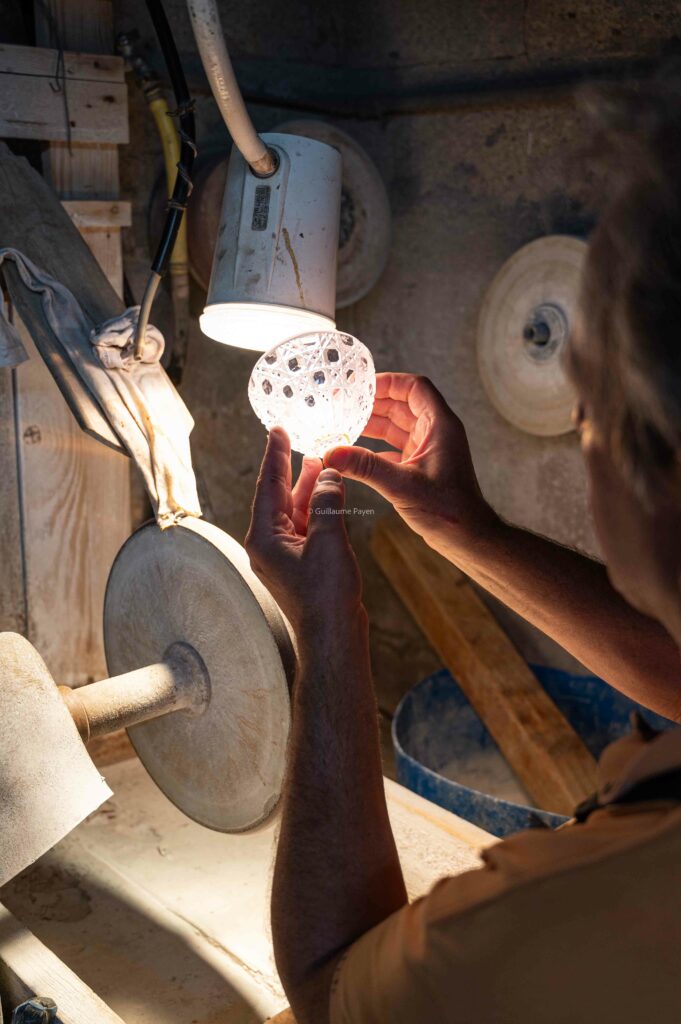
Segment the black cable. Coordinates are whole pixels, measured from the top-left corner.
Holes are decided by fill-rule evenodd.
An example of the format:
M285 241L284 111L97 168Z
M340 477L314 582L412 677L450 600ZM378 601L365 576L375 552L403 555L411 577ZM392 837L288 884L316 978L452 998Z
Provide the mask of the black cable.
M141 358L150 311L159 283L165 271L172 252L192 188L191 173L197 152L195 136L194 102L190 95L175 42L161 0L145 0L162 51L175 97L176 109L169 114L179 119L178 133L181 141L180 159L177 165L178 172L172 196L169 200L164 230L153 261L135 333L135 357Z

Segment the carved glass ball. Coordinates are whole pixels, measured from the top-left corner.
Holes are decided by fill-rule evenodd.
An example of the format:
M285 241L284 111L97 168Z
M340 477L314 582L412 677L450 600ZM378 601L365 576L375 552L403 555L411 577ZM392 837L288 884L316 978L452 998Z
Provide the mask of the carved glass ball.
M371 415L375 392L375 370L370 351L358 339L338 331L305 333L282 342L260 357L253 370L249 383L249 398L254 411L268 430L275 426L282 426L290 436L292 447L303 454L320 457L328 450L338 444L352 444L360 435Z

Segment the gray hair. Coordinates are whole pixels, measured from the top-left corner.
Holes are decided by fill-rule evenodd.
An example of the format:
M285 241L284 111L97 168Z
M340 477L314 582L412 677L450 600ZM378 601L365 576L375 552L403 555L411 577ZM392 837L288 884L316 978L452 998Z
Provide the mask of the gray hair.
M568 354L568 367L577 385L592 407L594 423L623 469L644 497L669 481L669 472L681 447L681 81L666 76L643 88L586 94L584 99L594 127L590 155L602 182L601 217L591 239L582 288L580 330Z

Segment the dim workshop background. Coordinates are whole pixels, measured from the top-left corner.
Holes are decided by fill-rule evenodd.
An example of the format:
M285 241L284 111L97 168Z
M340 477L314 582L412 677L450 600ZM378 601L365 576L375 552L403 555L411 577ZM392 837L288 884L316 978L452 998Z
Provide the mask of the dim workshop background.
M112 794L51 850L7 875L0 893L0 998L6 1021L23 999L51 997L63 1024L173 1024L291 1020L272 957L268 912L276 821L266 817L278 795L280 761L258 764L270 783L267 805L216 808L181 790L186 736L167 722L93 696L90 684L152 665L160 674L140 682L139 701L160 716L174 707L201 706L201 670L168 662L160 637L195 644L217 687L211 660L228 656L218 635L205 637L160 567L172 564L209 617L233 601L231 566L242 556L217 531L243 543L266 432L249 404L248 381L258 353L209 338L201 329L232 142L208 82L184 0L163 3L195 107L197 153L194 194L150 319L172 342L161 387L177 391L192 416L191 452L204 525L169 527L172 542L153 525L116 559L131 534L159 510L140 469L78 375L78 356L56 353L37 292L23 290L16 265L3 263L4 288L28 360L0 367L0 630L25 636L46 664L31 671L63 713L54 682L75 692L62 696ZM504 519L598 556L586 506L586 482L576 434L552 407L523 425L518 409L533 402L509 382L497 397L485 371L487 322L512 310L517 267L534 298L519 313L524 330L540 332L536 359L542 368L574 312L575 289L558 285L578 272L591 223L590 185L576 165L585 126L573 95L580 82L645 78L680 46L681 12L673 0L384 0L322 4L306 0L219 0L219 14L238 81L258 133L285 132L341 147L342 173L336 327L366 344L377 368L429 376L465 423L483 493ZM479 849L537 817L559 822L594 788L595 754L626 720L628 706L610 706L603 730L581 727L573 680L588 674L569 654L484 593L411 534L371 489L349 482L347 526L363 573L389 810L411 897L426 892L438 878L474 866ZM142 300L180 158L171 81L147 7L132 0L0 0L0 249L17 249L71 291L90 322L98 325ZM267 724L283 765L292 649L280 616L248 582L242 631L231 654L269 689ZM443 751L441 686L450 687L456 679L456 706L475 719L458 762ZM134 633L134 622L158 600L158 649ZM26 716L20 768L40 761ZM206 716L205 763L220 745L217 721ZM269 647L255 670L248 645L256 635ZM145 581L134 560L147 558L163 586ZM588 680L596 709L606 700L596 680ZM14 645L7 659L30 657Z

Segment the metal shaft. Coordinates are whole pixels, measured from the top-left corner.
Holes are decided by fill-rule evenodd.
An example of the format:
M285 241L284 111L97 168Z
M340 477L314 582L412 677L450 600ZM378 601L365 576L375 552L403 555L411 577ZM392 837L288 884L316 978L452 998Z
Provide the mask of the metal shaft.
M165 660L119 676L106 679L75 689L64 686L58 687L83 741L179 710L199 712L207 705L210 695L210 681L205 665L196 651L189 644L175 643L167 650Z

